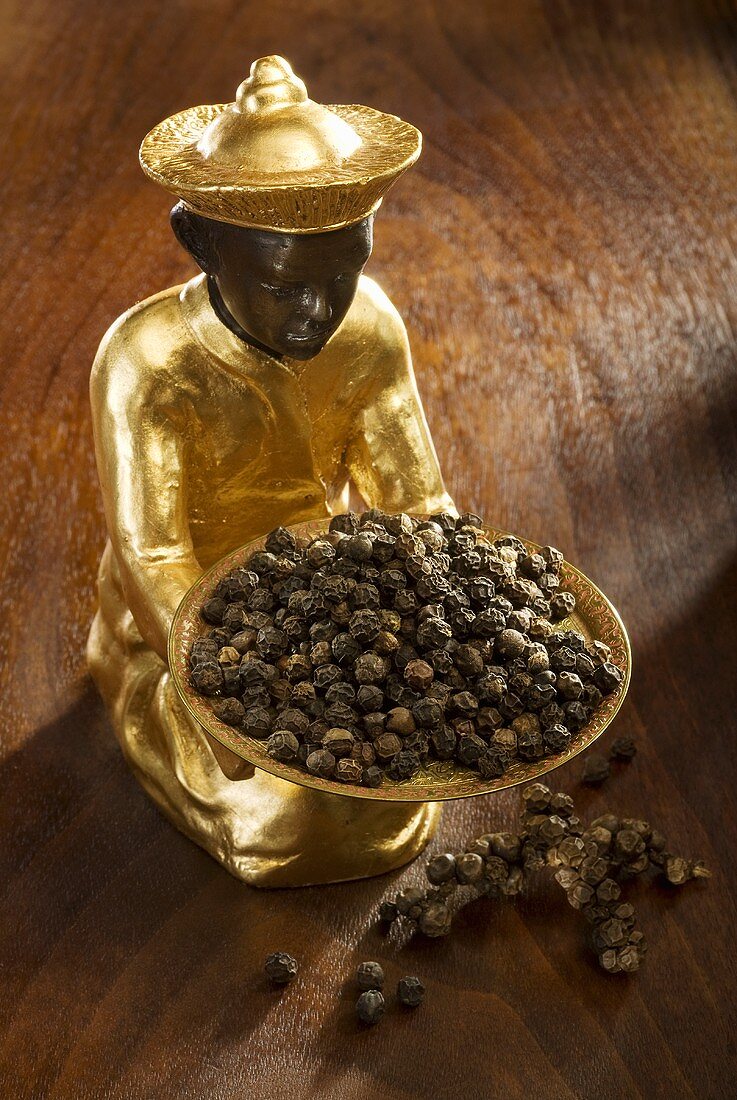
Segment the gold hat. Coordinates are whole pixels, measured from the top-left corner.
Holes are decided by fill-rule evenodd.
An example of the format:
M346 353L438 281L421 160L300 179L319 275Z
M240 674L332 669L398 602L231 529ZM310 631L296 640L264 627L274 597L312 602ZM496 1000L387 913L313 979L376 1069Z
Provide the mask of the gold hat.
M285 59L273 54L253 62L249 77L239 86L234 103L193 107L164 120L145 137L139 153L143 172L200 214L220 221L283 232L317 232L338 229L358 222L376 210L389 187L419 156L422 138L418 129L394 116L360 105L321 105L308 98L306 88Z

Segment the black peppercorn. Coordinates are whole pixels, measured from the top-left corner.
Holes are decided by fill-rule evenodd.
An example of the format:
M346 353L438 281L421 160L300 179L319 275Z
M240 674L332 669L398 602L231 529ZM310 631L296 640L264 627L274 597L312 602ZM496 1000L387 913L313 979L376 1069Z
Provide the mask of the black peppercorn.
M374 641L381 629L381 623L375 611L365 608L353 612L349 621L349 632L360 644L367 645Z
M286 953L280 952L268 955L265 964L265 971L270 980L275 983L283 985L289 983L295 978L298 971L298 965L294 957Z
M289 731L279 730L271 734L268 739L266 744L267 752L275 759L282 762L288 762L294 759L297 755L299 747L299 743L294 734Z
M380 763L387 763L395 758L402 749L402 744L400 739L395 733L385 733L376 738L373 743L377 759Z
M339 780L346 783L357 783L361 782L365 770L361 762L351 757L346 757L337 761L334 771L335 777Z
M442 760L451 759L456 750L457 744L457 737L455 731L448 725L444 725L432 730L430 736L430 741L432 745L436 756Z
M382 993L377 990L367 990L360 995L356 1004L356 1011L358 1018L362 1023L372 1026L379 1022L385 1011L385 1002Z
M562 591L552 595L550 599L550 616L554 621L563 619L572 614L575 609L576 603L575 597L572 592Z
M479 736L471 732L460 737L458 741L457 754L459 760L464 764L468 766L474 765L487 750L487 745Z
M434 885L439 885L444 882L451 880L455 875L455 857L450 853L445 853L432 858L426 866L426 874L429 881Z
M517 734L510 728L502 726L495 729L490 739L490 748L494 749L500 754L510 759L517 754Z
M255 706L246 710L243 723L244 731L250 736L262 740L268 737L273 727L273 715L267 708L259 706Z
M570 731L563 724L557 723L543 730L543 742L548 752L557 753L564 751L570 743L571 737Z
M281 710L279 714L279 726L281 729L288 730L297 735L304 734L309 726L309 720L308 716L298 709L290 707Z
M451 924L451 914L447 905L439 899L433 899L422 904L417 918L418 928L421 933L430 938L438 938L446 935L450 932Z
M373 684L362 684L358 689L356 695L356 703L361 710L366 713L379 711L383 705L384 699L383 693L379 687Z
M594 683L604 694L608 694L615 690L621 682L622 678L622 672L617 666L610 662L607 662L598 666L595 670L593 676Z
M501 633L497 635L495 642L495 653L500 657L508 660L521 656L525 649L526 642L523 634L516 630L510 629L504 629Z
M353 664L353 674L358 684L376 684L384 680L387 674L387 664L384 658L375 652L368 652L359 656Z
M359 963L356 973L357 983L361 990L382 990L384 983L384 973L382 968L378 962L370 961Z
M637 747L635 740L632 737L624 736L615 739L612 743L610 750L610 758L625 762L629 762L636 755Z
M464 884L472 884L476 882L483 876L484 870L484 864L482 858L475 853L465 852L456 858L455 874L459 883Z
M594 786L602 784L609 777L610 771L610 766L608 760L600 754L593 753L589 753L584 760L584 765L581 777L583 783Z
M411 713L414 721L417 725L426 729L435 728L442 724L444 713L442 705L438 702L430 698L423 698L413 705Z
M354 746L355 740L354 735L348 730L338 727L329 728L322 738L322 745L327 750L336 758L348 756L351 752Z
M328 531L348 535L352 534L359 529L359 519L355 512L347 512L349 513L338 514L331 518Z
M203 660L216 660L219 647L214 638L209 634L196 638L192 645L190 656L191 663L193 666Z
M574 731L579 730L585 725L588 719L589 713L586 708L580 702L575 700L564 704L564 724Z
M452 636L452 629L446 621L438 616L429 616L417 627L417 641L420 646L429 649L441 648Z
M307 770L313 774L324 778L328 778L332 776L336 768L336 759L333 753L325 748L321 748L310 753L306 758L306 764Z
M396 904L390 901L383 901L379 907L379 920L386 922L392 922L396 920L398 915L398 910Z
M386 729L403 737L415 731L416 725L412 712L408 709L402 706L391 709L386 716Z
M264 627L258 631L256 642L256 648L263 658L269 661L276 659L286 651L288 644L288 638L284 631L274 627Z
M543 754L545 750L542 734L539 729L525 728L522 732L517 734L517 751L519 756L526 760L532 760L539 759Z
M426 661L419 659L413 659L406 664L404 669L403 676L409 687L415 690L422 691L426 689L432 683L434 675L433 667Z
M451 534L454 530L456 525L456 517L449 513L443 512L430 515L430 521L434 524L438 526L445 535Z
M416 774L420 765L419 757L416 752L408 749L403 749L393 757L387 768L387 775L392 779L396 781L406 781Z
M361 654L361 645L351 634L343 632L337 635L331 643L333 656L337 666L344 667L351 665Z
M397 991L398 1000L405 1006L414 1008L419 1006L423 1002L425 994L425 985L416 977L412 976L408 976L403 978L398 982Z
M557 678L557 687L558 691L565 699L570 700L578 699L583 694L583 684L579 676L574 673L563 670L559 674Z
M372 766L376 760L376 756L374 748L370 741L354 740L354 744L349 755L351 759L356 760L364 768Z
M501 777L506 770L507 764L507 756L495 748L491 747L478 757L476 764L479 774L486 779L493 779Z
M213 711L218 719L224 723L231 726L241 726L244 721L246 713L244 706L240 701L234 698L225 698L214 701L213 705Z
M349 706L356 701L356 690L353 684L346 681L337 681L330 685L325 692L324 699L327 704L340 703Z
M216 625L221 623L227 607L226 601L220 597L216 596L205 601L202 607L201 612L203 619L207 622Z
M213 695L222 687L224 678L222 668L215 660L205 660L195 665L191 673L192 682L199 693L205 695Z

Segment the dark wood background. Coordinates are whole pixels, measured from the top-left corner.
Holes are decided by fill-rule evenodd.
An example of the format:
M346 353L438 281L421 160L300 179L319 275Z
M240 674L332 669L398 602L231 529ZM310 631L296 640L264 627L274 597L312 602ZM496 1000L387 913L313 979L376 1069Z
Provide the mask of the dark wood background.
M737 221L737 10L726 0L484 0L205 2L3 0L0 16L2 177L0 557L0 1093L10 1097L361 1097L713 1098L735 1096L735 782L737 607ZM371 929L371 914L384 895L421 877L420 865L382 879L322 889L257 893L237 883L161 818L126 770L82 657L104 531L91 443L86 381L97 343L110 322L132 303L193 273L167 227L168 198L142 178L136 157L139 140L158 119L188 105L229 99L253 59L271 51L286 54L320 101L368 103L406 116L426 134L424 157L384 204L371 266L407 320L422 394L448 484L457 501L506 528L560 547L614 599L631 631L635 668L630 696L614 728L639 738L641 753L600 792L580 792L578 762L554 776L589 812L610 807L656 821L681 852L706 859L716 877L677 893L638 884L632 891L651 947L645 968L631 979L605 976L584 943L582 923L551 883L511 904L480 904L465 911L449 940L400 948ZM429 987L425 1007L359 1034L352 1017L352 967L364 957L384 960L391 985L404 973L418 973ZM444 849L512 818L519 796L510 792L451 806L433 848ZM296 953L301 978L279 996L260 977L264 955L278 948Z

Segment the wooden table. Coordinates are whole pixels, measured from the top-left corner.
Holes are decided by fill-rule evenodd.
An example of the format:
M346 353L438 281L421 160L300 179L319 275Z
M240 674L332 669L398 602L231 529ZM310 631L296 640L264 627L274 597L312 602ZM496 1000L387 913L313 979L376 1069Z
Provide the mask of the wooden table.
M3 102L1 571L0 960L0 1094L9 1097L327 1097L700 1098L735 1096L735 801L737 282L735 9L728 1L492 0L263 3L27 0L2 11ZM381 879L322 889L257 893L239 884L160 818L125 767L82 659L104 529L91 442L86 382L95 347L108 324L131 303L193 274L167 227L168 198L145 181L135 162L139 139L161 117L190 104L227 99L254 57L277 50L291 59L320 101L368 103L406 116L425 132L425 156L384 203L371 266L407 320L422 397L454 499L506 528L559 546L614 599L631 631L635 666L630 698L613 729L638 738L640 754L599 792L581 791L579 762L554 776L588 814L609 807L656 821L681 853L705 858L716 876L677 893L639 883L631 890L651 946L646 966L632 978L605 976L584 940L582 924L554 883L541 883L515 903L480 903L465 910L449 939L397 948L371 928L377 902L422 875L420 865ZM379 1028L359 1033L353 1019L352 967L366 957L385 961L390 982L415 971L428 984L427 1004L413 1015L391 1010ZM512 792L450 806L433 850L442 850L514 817L518 796ZM301 961L301 978L281 995L260 978L264 955L290 949Z

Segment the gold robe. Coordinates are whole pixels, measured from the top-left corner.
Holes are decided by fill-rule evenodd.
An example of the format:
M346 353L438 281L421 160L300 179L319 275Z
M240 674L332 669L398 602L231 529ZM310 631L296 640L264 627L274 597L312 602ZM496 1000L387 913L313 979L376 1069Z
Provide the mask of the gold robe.
M139 781L169 819L240 878L256 885L293 885L348 879L388 870L413 857L430 837L440 811L434 805L374 802L327 794L281 780L248 766L212 742L181 706L167 669L166 644L173 613L191 584L223 555L276 526L324 516L345 509L349 477L368 503L389 511L454 510L445 490L416 387L404 324L379 286L363 275L347 317L322 351L310 361L278 360L242 342L219 320L210 303L204 274L143 301L119 318L103 338L91 374L91 397L96 454L109 535L98 576L99 606L88 640L88 665L108 708L125 757Z

